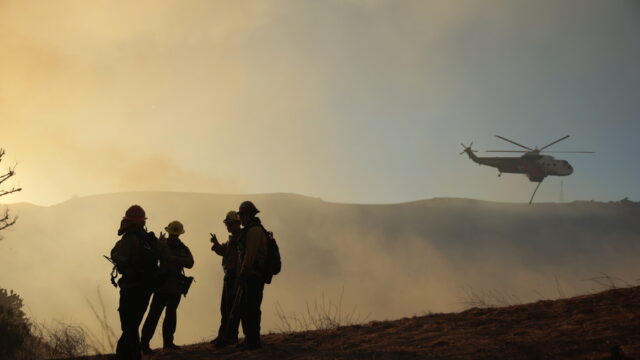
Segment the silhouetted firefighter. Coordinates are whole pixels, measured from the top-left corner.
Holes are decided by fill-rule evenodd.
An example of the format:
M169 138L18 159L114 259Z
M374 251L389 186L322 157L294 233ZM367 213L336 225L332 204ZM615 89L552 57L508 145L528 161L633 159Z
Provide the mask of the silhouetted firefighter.
M243 228L238 241L239 263L238 288L236 292L237 303L235 305L239 309L245 340L239 347L249 350L257 349L261 347L260 337L261 305L265 283L270 283L273 275L279 273L281 264L279 250L272 234L265 229L260 220L256 215L260 212L252 202L246 201L239 206L238 212Z
M122 276L118 282L120 289L119 312L122 334L117 344L116 351L116 358L120 360L136 360L141 359L141 354L139 334L139 327L149 303L157 274L157 238L153 232L147 232L145 226L147 218L143 208L138 205L133 205L126 211L117 234L122 236L111 251L111 257L119 272Z
M233 306L236 292L237 280L238 249L238 238L241 232L241 225L239 216L237 212L232 210L228 212L223 222L229 233L229 240L222 244L219 243L215 234L211 234L212 250L218 255L222 256L222 265L224 272L224 277L220 308L221 318L218 335L211 343L220 348L230 344L234 344L238 342L238 331L240 320L238 316L230 316Z
M163 310L166 310L162 328L163 342L163 348L176 350L181 348L173 343L177 322L177 309L179 305L181 295L186 293L191 282L183 273L184 268L192 268L194 264L194 259L188 247L180 240L179 236L185 233L183 225L178 221L172 221L165 229L169 235L166 239L162 233L158 242L158 252L160 263L158 275L159 279L158 287L154 289L153 298L151 305L142 329L142 353L147 354L153 353L149 345Z

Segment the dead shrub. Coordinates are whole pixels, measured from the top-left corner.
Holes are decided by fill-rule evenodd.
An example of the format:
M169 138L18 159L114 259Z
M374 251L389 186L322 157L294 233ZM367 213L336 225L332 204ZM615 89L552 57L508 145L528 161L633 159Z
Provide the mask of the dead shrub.
M48 327L42 326L44 339L48 346L47 353L47 358L74 358L87 355L90 348L86 331L82 326L72 325L56 321L55 325Z

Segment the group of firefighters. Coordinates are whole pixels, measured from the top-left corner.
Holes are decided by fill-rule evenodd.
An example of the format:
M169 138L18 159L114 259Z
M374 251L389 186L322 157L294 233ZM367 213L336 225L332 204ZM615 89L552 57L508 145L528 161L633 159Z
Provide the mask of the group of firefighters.
M193 278L184 275L184 268L193 268L194 260L189 248L179 239L185 232L183 225L178 221L173 221L164 228L167 234L161 232L159 237L146 229L146 212L138 205L133 205L126 211L117 234L122 236L111 251L111 259L121 276L117 283L120 288L119 311L122 333L116 348L116 356L118 360L141 359L141 354L153 354L150 343L163 309L165 313L162 329L164 349L176 350L181 348L174 344L173 338L176 328L176 312L182 295L186 294ZM251 201L245 201L240 204L238 211L229 211L223 221L229 233L228 242L220 243L215 235L211 233L212 251L221 256L224 276L221 305L221 319L217 338L212 341L213 346L219 348L234 344L239 348L253 350L261 347L260 338L261 305L265 283L271 281L265 277L269 235L256 215L260 212ZM245 338L244 342L238 344L238 330L241 322ZM138 332L146 311L148 312L140 333Z

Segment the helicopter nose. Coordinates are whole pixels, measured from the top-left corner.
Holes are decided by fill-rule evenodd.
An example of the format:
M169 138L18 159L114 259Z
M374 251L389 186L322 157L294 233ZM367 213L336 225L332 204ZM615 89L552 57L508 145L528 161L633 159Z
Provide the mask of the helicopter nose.
M568 173L570 176L573 172L573 167L570 165L568 165Z

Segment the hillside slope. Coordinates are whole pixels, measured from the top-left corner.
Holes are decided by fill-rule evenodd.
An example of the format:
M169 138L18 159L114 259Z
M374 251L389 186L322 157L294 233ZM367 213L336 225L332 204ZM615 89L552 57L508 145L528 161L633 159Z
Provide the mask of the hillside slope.
M618 347L624 356L612 359L640 359L640 287L607 290L596 294L552 301L548 300L522 305L497 308L474 308L460 313L438 314L344 327L334 330L314 331L289 334L274 334L263 336L264 345L262 349L250 352L233 349L214 349L208 344L185 345L181 351L158 351L153 355L144 358L156 360L181 359L187 360L242 359L436 359L444 360L459 359L610 359L613 347ZM100 356L93 359L108 359L112 356Z
M469 306L464 302L468 291L480 291L517 303L583 294L600 286L589 279L605 274L622 279L617 285L636 284L639 278L637 260L640 256L640 204L584 202L556 204L509 204L460 199L434 199L398 204L374 205L328 203L316 198L290 194L230 195L183 193L142 192L97 195L77 198L49 207L15 204L10 211L21 218L15 226L4 231L0 243L0 263L6 271L0 274L0 287L15 290L24 298L32 319L50 322L56 320L74 324L83 323L96 334L102 330L86 301L98 304L103 300L107 320L112 327L118 328L118 292L109 283L111 265L101 256L108 253L117 239L116 231L124 211L133 203L141 204L148 213L148 228L158 233L172 220L180 220L187 230L182 238L195 256L195 266L187 272L197 280L180 306L176 343L191 343L214 337L219 324L219 305L223 274L219 257L210 251L209 232L216 233L221 240L227 235L222 220L228 210L236 208L241 201L251 199L256 203L266 226L276 235L283 258L283 271L265 291L263 307L263 330L279 331L283 327L276 313L277 306L288 314L304 312L307 306L323 299L336 304L344 289L343 308L349 311L357 306L357 313L369 320L395 319L415 313L461 311ZM155 336L151 345L160 345L161 337Z

